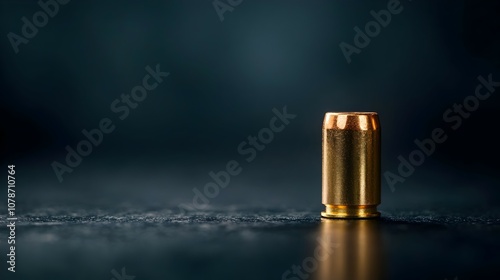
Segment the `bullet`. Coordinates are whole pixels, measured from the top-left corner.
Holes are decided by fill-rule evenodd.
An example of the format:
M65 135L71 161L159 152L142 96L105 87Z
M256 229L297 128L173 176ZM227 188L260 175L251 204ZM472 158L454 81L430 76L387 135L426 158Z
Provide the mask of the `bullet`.
M380 158L380 127L378 114L374 112L342 112L340 113L326 113L323 124L322 135L322 202L327 209L320 215L325 218L344 218L348 219L363 218L372 218L381 216L376 207L381 203Z

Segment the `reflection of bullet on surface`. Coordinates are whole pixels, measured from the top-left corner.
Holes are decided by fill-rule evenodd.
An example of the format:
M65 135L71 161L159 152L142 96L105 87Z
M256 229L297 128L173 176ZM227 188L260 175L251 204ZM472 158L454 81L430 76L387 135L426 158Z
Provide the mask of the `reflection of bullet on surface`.
M379 220L362 219L358 220L328 219L322 219L320 227L320 238L326 244L335 244L335 249L333 254L327 255L326 259L318 263L318 268L317 272L313 273L311 279L318 280L352 280L373 280L384 279L385 259L382 249L381 239L379 225Z
M322 157L322 202L326 207L326 211L321 213L322 217L329 218L366 218L377 217L381 214L376 210L381 201L380 172L380 126L377 112L347 112L345 113L326 113L323 124Z

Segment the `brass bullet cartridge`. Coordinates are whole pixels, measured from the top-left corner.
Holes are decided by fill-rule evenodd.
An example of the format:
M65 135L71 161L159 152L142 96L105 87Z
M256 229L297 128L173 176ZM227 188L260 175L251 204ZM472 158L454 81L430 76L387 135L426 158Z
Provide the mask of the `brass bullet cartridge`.
M373 112L343 112L341 113L326 113L323 124L322 135L322 204L326 205L326 210L320 214L325 218L369 218L381 216L376 207L381 203L380 150L380 127L378 114Z

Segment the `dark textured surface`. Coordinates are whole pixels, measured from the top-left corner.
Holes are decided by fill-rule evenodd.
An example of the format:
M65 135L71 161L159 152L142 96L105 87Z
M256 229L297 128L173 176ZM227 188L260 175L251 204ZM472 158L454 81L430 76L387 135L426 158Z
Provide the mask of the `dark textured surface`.
M381 242L364 248L369 252L376 248L376 254L373 260L382 270L371 279L455 279L476 279L480 276L498 277L500 220L494 211L481 215L441 211L382 211L383 218L369 223L374 226L367 228L357 226L361 221L350 221L326 231L316 210L244 208L228 207L181 215L175 210L137 208L130 205L125 205L114 209L76 210L80 207L44 208L35 209L19 216L17 232L18 250L18 271L15 275L7 273L8 279L113 279L112 269L126 268L126 274L136 276L136 280L145 279L281 279L284 272L313 254L318 237L335 240L337 244L353 246L349 236L364 236L369 242ZM6 240L5 221L3 214L0 240ZM343 256L338 253L332 261L340 260ZM7 270L2 269L3 280ZM323 266L335 266L324 262ZM2 262L6 259L3 253Z

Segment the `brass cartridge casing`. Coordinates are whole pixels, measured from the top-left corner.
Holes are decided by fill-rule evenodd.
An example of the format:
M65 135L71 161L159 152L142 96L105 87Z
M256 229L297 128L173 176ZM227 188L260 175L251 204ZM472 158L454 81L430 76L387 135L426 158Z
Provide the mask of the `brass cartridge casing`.
M373 112L343 112L341 113L326 113L323 124L322 135L322 202L327 208L320 215L325 218L369 218L381 216L376 207L381 203L380 152L380 127L378 114Z

